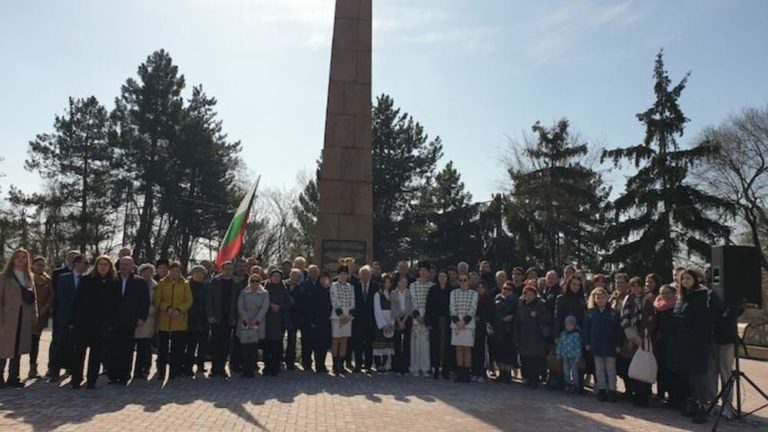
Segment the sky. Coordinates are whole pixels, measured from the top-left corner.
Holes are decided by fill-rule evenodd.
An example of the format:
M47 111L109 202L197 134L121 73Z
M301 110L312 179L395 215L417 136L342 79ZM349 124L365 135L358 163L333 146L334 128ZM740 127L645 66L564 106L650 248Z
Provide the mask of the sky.
M643 127L634 116L652 104L652 69L655 56L663 47L667 69L675 82L691 71L691 77L680 103L690 122L681 143L690 146L704 127L717 124L746 107L768 105L768 2L760 0L599 1L595 0L374 0L373 95L390 94L397 105L420 122L431 136L440 136L444 146L443 165L452 159L476 202L490 199L491 194L509 187L502 161L512 141L518 141L538 119L547 125L564 116L594 150L637 144L643 139ZM55 114L63 114L68 98L94 95L110 110L122 85L153 50L166 49L185 76L188 96L193 85L202 84L206 92L218 99L218 112L229 138L243 142L242 156L252 176L261 175L263 187L295 189L298 178L311 172L322 149L334 0L73 0L63 1L1 0L0 5L0 135L0 197L12 183L28 193L40 189L39 175L22 169L29 141L37 134L51 131ZM619 189L630 170L612 171L606 166L606 178Z

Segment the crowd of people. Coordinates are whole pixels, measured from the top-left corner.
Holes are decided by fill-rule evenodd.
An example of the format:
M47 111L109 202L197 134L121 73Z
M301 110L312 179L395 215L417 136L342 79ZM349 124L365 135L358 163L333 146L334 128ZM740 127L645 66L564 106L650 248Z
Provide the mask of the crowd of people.
M731 373L739 309L724 306L697 269L677 268L670 284L662 284L662 276L630 277L624 273L590 275L574 266L565 266L561 276L553 269L540 276L535 268L493 271L489 262L484 260L475 272L464 262L447 269L435 269L427 262L419 262L415 273L407 262L399 262L395 271L384 272L378 262L358 267L352 258L342 258L334 275L306 262L303 256L264 268L257 257L224 262L216 272L208 261L192 267L187 274L179 263L164 260L136 265L128 248L120 251L116 262L104 254L91 261L77 251L68 252L64 264L49 275L45 259L19 248L10 256L0 277L0 387L25 387L20 375L21 355L29 355L29 379L40 379L38 361L40 334L52 323L46 379L56 383L68 376L71 389L80 389L87 357L86 388L94 389L100 374L106 373L110 384L121 385L152 378L163 381L187 377L227 379L231 374L275 376L288 369L340 376L358 372L455 380L460 383L493 381L504 384L519 380L532 390L540 386L573 394L586 394L590 386L597 399L611 404L623 398L642 408L654 399L693 418L694 423L707 421L707 407ZM658 364L657 378L648 382L629 377L630 362L638 349L653 352ZM624 392L617 393L617 379L622 379ZM333 368L325 368L329 351ZM156 351L155 372L151 376L153 355Z

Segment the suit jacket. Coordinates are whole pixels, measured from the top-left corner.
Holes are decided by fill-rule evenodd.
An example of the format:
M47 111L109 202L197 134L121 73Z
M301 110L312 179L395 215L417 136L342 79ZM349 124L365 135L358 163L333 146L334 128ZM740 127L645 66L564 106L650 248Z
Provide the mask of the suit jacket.
M79 286L75 286L74 273L68 272L60 275L54 279L56 282L54 286L55 291L54 295L55 307L55 312L53 320L54 328L63 329L67 329L72 320L72 313L76 292L82 284L84 276L82 275L79 276Z
M359 284L354 286L355 294L355 318L353 322L353 333L358 335L373 334L376 328L374 310L374 296L380 287L371 279L367 292L367 296L363 294L363 284L361 280Z
M222 304L223 296L223 286L221 277L217 277L212 280L209 285L206 297L206 309L208 317L214 317L217 324L227 324L233 326L238 319L237 304L237 300L243 287L233 278L232 280L233 286L229 304L226 305ZM220 323L225 306L229 311L229 323Z
M122 290L122 276L118 276L118 282L120 293L118 314L115 323L116 326L126 328L135 328L137 320L141 319L144 322L147 318L150 300L149 297L149 292L145 281L137 276L131 275L127 280L124 293Z

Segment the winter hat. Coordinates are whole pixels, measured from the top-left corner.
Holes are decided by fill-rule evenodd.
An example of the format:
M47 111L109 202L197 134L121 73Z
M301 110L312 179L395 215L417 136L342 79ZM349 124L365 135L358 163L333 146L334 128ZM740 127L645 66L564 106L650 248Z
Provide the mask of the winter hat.
M575 316L574 315L570 315L565 318L565 323L566 325L570 323L571 324L573 324L576 328L577 324L577 320Z
M278 269L275 269L270 272L270 277L276 273L280 275L281 279L284 277L282 276L284 276L282 271Z

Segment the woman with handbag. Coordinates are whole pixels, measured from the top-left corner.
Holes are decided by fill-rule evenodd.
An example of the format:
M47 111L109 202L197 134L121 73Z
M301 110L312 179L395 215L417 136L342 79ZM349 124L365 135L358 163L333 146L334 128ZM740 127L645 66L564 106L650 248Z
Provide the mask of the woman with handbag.
M551 336L551 315L544 301L538 297L538 292L533 282L526 282L521 300L514 321L514 338L520 357L523 384L533 389L537 388L545 367L545 361Z
M632 359L641 347L645 352L650 350L650 336L653 332L654 318L655 311L653 307L653 295L645 292L643 281L638 277L633 277L629 282L629 292L623 302L621 313L621 323L626 339L629 343L628 359ZM651 390L652 381L646 382L630 377L629 376L627 392L632 398L634 405L640 407L648 407Z
M33 325L37 319L34 290L34 281L30 266L30 255L25 249L17 249L7 262L5 268L0 276L0 388L7 386L16 387L25 387L19 378L21 355L29 353L31 349ZM9 363L8 379L4 381L5 363Z

